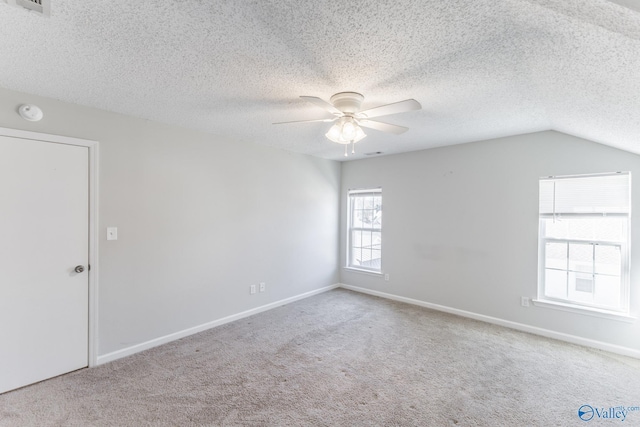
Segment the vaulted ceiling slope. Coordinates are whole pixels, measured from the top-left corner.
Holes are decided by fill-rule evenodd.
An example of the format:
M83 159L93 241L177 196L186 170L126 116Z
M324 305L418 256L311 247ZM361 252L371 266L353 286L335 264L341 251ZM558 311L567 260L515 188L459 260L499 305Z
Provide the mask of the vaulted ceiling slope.
M199 130L236 140L244 140L331 159L343 160L342 147L325 139L328 123L271 125L275 122L328 117L321 109L298 98L301 94L326 98L339 91L356 91L365 95L363 109L415 97L424 110L389 117L387 121L411 128L399 137L372 130L356 148L360 154L371 152L395 153L550 129L557 130L640 154L640 11L632 9L634 0L383 0L328 1L324 0L150 0L145 2L124 0L53 0L49 19L0 3L0 83L2 87Z

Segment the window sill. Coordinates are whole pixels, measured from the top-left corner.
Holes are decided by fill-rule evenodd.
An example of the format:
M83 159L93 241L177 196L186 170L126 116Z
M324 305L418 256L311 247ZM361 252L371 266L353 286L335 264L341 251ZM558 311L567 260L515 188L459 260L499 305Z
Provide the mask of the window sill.
M383 273L381 272L363 269L361 269L353 267L343 267L344 270L368 274L376 276L383 276Z
M547 300L534 299L532 301L535 306L537 306L554 309L580 314L590 316L631 323L635 322L637 319L627 314L606 310L559 302Z

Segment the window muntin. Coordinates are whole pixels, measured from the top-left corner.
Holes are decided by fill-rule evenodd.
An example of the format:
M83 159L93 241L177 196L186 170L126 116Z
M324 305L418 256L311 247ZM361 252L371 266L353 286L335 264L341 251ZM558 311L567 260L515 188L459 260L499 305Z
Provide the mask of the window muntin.
M381 245L382 231L381 227L382 219L382 189L369 189L367 190L351 190L348 194L349 213L348 226L348 242L347 267L361 269L376 272L381 272L382 249Z
M630 177L628 173L543 178L540 182L540 223L539 234L540 265L538 299L618 312L629 313L629 257Z

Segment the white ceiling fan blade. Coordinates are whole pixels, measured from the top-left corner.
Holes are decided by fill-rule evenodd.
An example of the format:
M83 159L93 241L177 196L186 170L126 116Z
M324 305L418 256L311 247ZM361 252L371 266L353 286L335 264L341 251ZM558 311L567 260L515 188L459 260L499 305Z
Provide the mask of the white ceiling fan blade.
M332 122L338 119L338 116L334 118L323 119L311 120L289 121L285 122L281 122L271 123L274 124L281 124L300 123L305 123L324 122Z
M339 110L331 104L326 101L322 100L321 98L309 96L299 96L303 99L308 102L312 103L317 106L333 114L338 116L342 116L343 112Z
M417 101L413 99L409 99L377 107L363 111L359 112L355 117L362 118L369 118L401 113L406 112L413 111L421 109L421 104Z
M372 120L362 119L357 119L357 122L360 126L369 128L398 135L404 133L409 129L406 127L400 126L381 122Z

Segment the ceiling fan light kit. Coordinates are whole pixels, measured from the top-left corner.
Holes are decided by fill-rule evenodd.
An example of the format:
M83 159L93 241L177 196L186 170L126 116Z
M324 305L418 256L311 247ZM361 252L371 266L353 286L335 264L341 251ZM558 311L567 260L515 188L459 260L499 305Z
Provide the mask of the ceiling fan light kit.
M340 117L337 123L333 125L325 135L329 140L336 143L345 145L345 157L348 157L348 144L352 144L352 153L355 153L355 144L367 136L359 125L358 127L357 121L351 116Z
M352 117L344 117L339 119L337 123L333 125L325 135L330 140L336 143L343 144L354 143L363 139L366 135L362 129Z
M348 144L352 144L352 153L355 153L355 144L367 136L361 127L365 127L385 132L400 134L406 132L408 128L370 119L370 118L418 110L422 107L415 99L410 99L369 109L364 111L359 111L364 98L362 94L354 92L340 92L332 96L329 103L317 97L307 96L300 96L304 100L324 109L335 116L333 119L323 119L273 123L277 124L323 122L335 122L325 135L332 142L345 145L345 156L348 156Z

